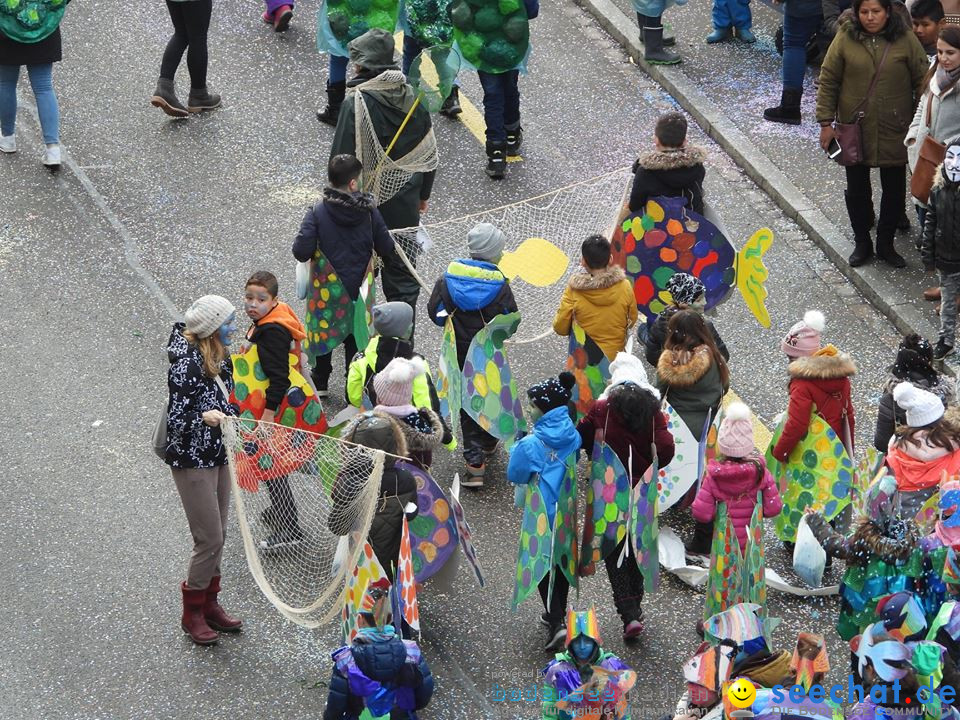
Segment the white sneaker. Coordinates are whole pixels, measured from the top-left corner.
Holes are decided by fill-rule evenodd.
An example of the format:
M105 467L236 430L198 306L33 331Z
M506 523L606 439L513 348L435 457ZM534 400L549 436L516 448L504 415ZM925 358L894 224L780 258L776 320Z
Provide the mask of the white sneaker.
M61 150L58 144L45 148L42 159L42 164L52 170L60 169L61 163Z
M0 135L0 152L7 153L14 153L17 151L15 134L8 136Z

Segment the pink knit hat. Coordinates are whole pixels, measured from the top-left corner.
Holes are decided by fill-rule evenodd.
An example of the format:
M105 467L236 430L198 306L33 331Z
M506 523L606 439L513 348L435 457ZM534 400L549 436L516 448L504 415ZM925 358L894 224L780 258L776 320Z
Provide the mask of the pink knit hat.
M781 344L781 348L785 354L793 358L811 356L821 348L821 333L825 326L825 318L820 311L810 310L805 313L803 320L792 326Z
M425 372L425 365L422 359L416 356L409 360L398 357L393 359L378 373L374 376L373 383L378 405L387 406L403 406L411 404L413 391L413 382L415 378Z
M732 458L742 458L751 454L755 449L755 445L750 410L746 405L740 402L733 402L726 409L717 436L717 447L724 456Z

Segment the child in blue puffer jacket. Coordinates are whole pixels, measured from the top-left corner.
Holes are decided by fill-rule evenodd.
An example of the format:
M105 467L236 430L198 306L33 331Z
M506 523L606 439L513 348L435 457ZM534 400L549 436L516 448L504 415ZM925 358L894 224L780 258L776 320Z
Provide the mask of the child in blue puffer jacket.
M572 462L574 468L582 440L570 417L569 404L576 381L572 373L564 372L556 378L550 378L530 388L527 392L532 417L534 421L533 432L519 441L512 449L507 471L508 480L521 488L536 478L545 503L549 526L554 527L559 490ZM549 631L545 651L555 651L563 644L566 634L565 619L569 582L559 568L553 568L554 578L553 595L548 599L550 572L541 580L538 587L545 609L541 619L548 625Z
M389 582L383 579L371 586L366 593L358 619L359 632L351 644L340 648L332 654L334 663L323 720L357 720L367 709L372 717L388 716L397 719L415 719L417 711L427 706L433 693L434 684L431 672L416 642L401 639L394 628L389 595Z
M518 308L508 281L497 265L505 251L506 235L491 223L479 223L468 233L467 242L470 259L458 259L450 263L444 275L437 280L428 303L429 318L441 328L451 318L455 337L458 362L461 371L472 340L496 315L517 312ZM485 458L497 450L498 439L488 433L462 409L459 414L463 445L463 453L466 464L466 477L460 482L463 487L478 488L484 486Z

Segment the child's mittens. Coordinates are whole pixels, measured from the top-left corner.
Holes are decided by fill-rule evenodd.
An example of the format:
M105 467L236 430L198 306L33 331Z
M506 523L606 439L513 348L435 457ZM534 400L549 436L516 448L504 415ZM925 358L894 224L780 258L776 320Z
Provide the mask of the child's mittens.
M526 495L526 485L515 485L514 494L514 506L517 508L523 508L525 503Z

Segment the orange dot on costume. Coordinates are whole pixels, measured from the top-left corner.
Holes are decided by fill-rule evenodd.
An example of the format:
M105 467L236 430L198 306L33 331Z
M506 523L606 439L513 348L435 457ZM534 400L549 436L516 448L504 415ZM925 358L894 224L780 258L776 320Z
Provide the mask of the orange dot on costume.
M667 247L662 247L660 250L660 259L664 262L668 263L673 262L677 259L677 253L674 249Z
M666 228L668 234L672 236L676 236L683 232L684 229L682 224L678 220L674 219L670 219L667 223Z
M435 532L434 539L437 545L441 546L446 546L449 542L450 538L449 533L446 527L441 527Z

